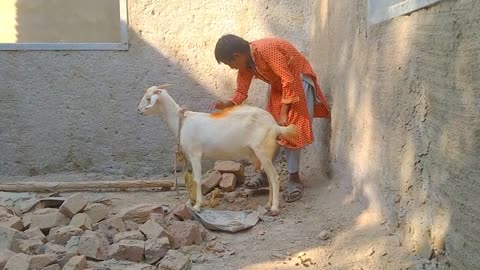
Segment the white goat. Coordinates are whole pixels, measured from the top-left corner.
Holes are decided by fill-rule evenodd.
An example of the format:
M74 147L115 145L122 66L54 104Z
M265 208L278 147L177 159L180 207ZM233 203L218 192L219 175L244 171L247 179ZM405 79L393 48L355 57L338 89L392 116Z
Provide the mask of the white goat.
M202 203L201 180L202 175L201 158L207 158L217 160L233 160L250 159L255 165L257 170L262 167L267 175L269 183L269 199L267 205L271 210L271 215L277 215L279 211L279 177L272 163L272 158L278 146L277 142L278 136L293 137L296 132L296 128L293 124L286 127L279 126L270 113L260 108L248 106L237 106L213 113L206 113L187 111L183 113L181 108L171 97L166 90L158 86L154 86L147 89L138 107L138 111L143 115L158 115L165 121L172 132L178 137L180 132L179 141L183 152L191 163L196 184L196 199L195 210L200 211ZM183 117L183 124L179 129L180 117Z

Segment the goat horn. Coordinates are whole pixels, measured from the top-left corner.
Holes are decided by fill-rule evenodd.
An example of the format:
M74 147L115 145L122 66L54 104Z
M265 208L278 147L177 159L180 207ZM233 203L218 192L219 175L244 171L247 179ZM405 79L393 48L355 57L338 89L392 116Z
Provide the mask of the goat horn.
M164 84L157 87L159 88L163 88L174 85L172 84Z

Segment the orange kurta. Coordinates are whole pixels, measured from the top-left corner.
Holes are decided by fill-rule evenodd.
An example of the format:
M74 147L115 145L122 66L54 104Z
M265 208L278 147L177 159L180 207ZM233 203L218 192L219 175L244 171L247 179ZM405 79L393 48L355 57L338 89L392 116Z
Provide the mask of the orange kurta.
M271 92L268 104L267 109L278 122L280 115L281 107L282 103L291 104L288 116L288 123L297 125L297 136L290 139L283 139L280 143L286 147L295 149L303 147L313 142L312 124L309 117L307 104L302 82L301 73L311 77L315 84L315 90L317 98L320 102L315 102L314 109L314 117L323 118L329 118L330 114L325 98L317 82L317 78L311 66L304 56L291 44L287 41L279 38L266 38L251 42L251 52L254 63L254 68L243 70L239 70L237 77L237 89L231 101L237 105L241 104L248 96L248 91L253 77L263 80L271 85Z

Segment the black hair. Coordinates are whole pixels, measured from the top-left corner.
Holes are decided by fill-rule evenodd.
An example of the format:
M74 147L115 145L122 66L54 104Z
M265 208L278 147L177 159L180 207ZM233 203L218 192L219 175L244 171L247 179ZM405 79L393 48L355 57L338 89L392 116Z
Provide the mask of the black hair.
M221 37L217 42L215 49L215 57L218 63L226 63L232 60L234 53L250 53L250 46L249 42L238 36L232 34L228 34Z

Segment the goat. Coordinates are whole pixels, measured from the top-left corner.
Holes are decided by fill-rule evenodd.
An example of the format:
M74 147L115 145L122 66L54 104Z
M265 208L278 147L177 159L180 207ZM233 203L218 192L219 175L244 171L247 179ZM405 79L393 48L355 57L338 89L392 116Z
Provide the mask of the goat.
M278 146L277 139L281 136L288 138L296 135L296 128L293 124L286 127L278 125L271 114L260 108L244 105L236 106L212 113L207 113L188 111L183 112L182 108L177 104L162 86L152 86L146 90L144 95L139 104L138 111L143 115L157 115L161 117L178 139L182 150L192 167L194 179L196 183L196 202L194 207L195 211L201 211L202 200L201 183L202 172L201 165L202 158L221 160L237 160L250 159L258 171L260 164L267 176L269 183L269 197L267 205L273 215L279 215L279 176L272 163L272 158ZM182 127L178 126L183 122Z

